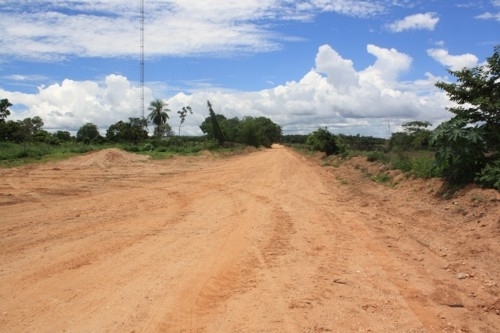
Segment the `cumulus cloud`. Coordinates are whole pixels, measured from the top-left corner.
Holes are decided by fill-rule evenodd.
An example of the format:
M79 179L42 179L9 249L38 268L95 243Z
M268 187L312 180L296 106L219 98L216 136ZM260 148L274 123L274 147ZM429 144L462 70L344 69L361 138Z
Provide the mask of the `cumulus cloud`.
M386 49L373 45L367 45L367 52L376 57L374 64L358 72L354 68L352 61L344 58L329 45L323 45L318 50L315 67L307 73L298 81L291 81L273 88L255 92L245 93L197 92L190 95L180 94L170 98L168 102L173 105L189 104L203 111L207 98L214 104L217 113L221 113L228 117L242 117L248 115L269 117L274 121L282 125L285 133L308 133L320 126L326 126L339 133L389 136L388 123L394 128L407 120L426 120L436 124L450 117L444 108L450 104L445 94L434 87L435 80L443 80L427 73L425 78L410 82L400 82L398 77L410 68L411 62L410 57L393 49Z
M391 85L397 81L398 76L406 71L410 68L412 60L408 55L399 52L395 49L386 49L369 44L367 47L367 52L373 55L377 58L375 63L363 71L364 75L364 80L368 80L372 83L381 87Z
M60 83L39 87L37 93L33 94L4 91L0 89L0 93L12 102L17 111L12 114L12 118L17 119L28 117L40 116L44 121L46 130L64 130L75 131L85 123L90 122L95 123L103 130L119 120L126 120L130 117L139 117L140 103L140 88L132 86L126 77L112 74L107 76L103 82L65 80ZM151 100L151 93L148 88L145 92L145 96Z
M450 55L446 49L428 49L427 54L435 60L450 69L455 71L463 69L465 67L470 68L478 65L479 59L474 55L469 53L461 55Z
M195 0L156 0L145 2L145 20L146 50L147 56L210 54L223 54L267 52L279 49L283 41L289 40L295 36L284 36L273 31L273 24L261 24L267 20L275 22L286 20L302 21L312 19L318 12L336 12L343 15L358 16L369 16L380 12L384 9L383 1L325 0L307 0L299 2L287 1L265 0L228 1L224 0L201 1ZM0 47L4 56L17 57L41 61L58 61L70 56L99 57L112 57L137 56L140 39L140 1L105 1L99 0L77 1L42 0L19 0L10 4L2 3L0 14L0 29L2 36Z
M407 120L426 120L436 124L451 117L444 108L450 104L445 94L434 87L435 80L442 80L429 73L423 78L412 82L401 81L400 76L410 68L412 60L409 56L394 49L388 49L373 45L367 45L367 52L375 57L373 64L357 72L352 61L344 58L328 44L319 47L315 60L315 66L300 79L260 91L246 92L208 90L190 94L180 93L166 100L171 111L169 123L175 128L179 122L176 111L187 105L193 108L194 114L188 116L182 128L182 134L201 135L199 125L208 115L206 103L210 99L216 112L228 117L261 116L268 117L282 126L285 133L308 133L320 126L325 126L337 133L389 136L388 123L393 128ZM11 116L17 119L38 115L44 120L47 129L77 130L84 122L94 122L104 133L108 126L118 121L139 116L140 90L125 77L118 75L108 75L102 82L64 80L60 83L47 86L40 86L36 94L13 93L0 90L0 94L15 104L16 112ZM146 89L146 106L152 99L151 89Z
M437 17L435 13L419 13L421 14L416 14L408 16L401 20L396 21L389 25L389 29L394 32L402 32L408 30L434 30L435 26L439 21L439 17Z

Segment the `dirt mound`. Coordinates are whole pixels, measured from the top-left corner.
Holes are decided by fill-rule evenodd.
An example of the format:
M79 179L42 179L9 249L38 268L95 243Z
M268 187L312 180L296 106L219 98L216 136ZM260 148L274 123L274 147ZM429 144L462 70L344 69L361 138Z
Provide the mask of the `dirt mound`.
M110 148L89 153L82 156L75 157L67 160L63 162L61 162L61 166L80 167L94 167L107 168L114 165L120 165L142 161L150 159L150 157L142 155L126 152L122 150L114 148Z

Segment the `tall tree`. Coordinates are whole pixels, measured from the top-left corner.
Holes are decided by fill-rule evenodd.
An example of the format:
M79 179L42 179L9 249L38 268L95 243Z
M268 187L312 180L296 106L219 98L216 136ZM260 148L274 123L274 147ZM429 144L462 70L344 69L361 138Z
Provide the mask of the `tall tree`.
M213 134L215 139L217 140L219 144L223 144L224 143L226 139L224 134L221 129L220 125L218 121L217 116L214 111L210 102L211 101L207 101L207 105L209 109L210 118L211 118Z
M0 102L0 123L5 122L5 120L10 114L10 110L7 109L11 106L13 105L7 100L9 99L1 99Z
M158 137L162 137L165 132L165 125L169 117L167 112L171 111L167 108L167 103L160 99L152 100L148 109L151 112L148 116L148 120L152 122L156 126L154 131L154 135Z
M444 177L452 182L469 182L480 176L484 178L489 178L483 170L490 170L496 173L497 165L500 160L500 45L495 47L493 55L487 59L485 64L471 68L467 68L457 71L450 71L457 79L456 83L437 82L436 86L446 91L451 101L457 102L456 106L447 109L456 115L449 121L443 123L438 126L431 137L431 141L438 149L436 153L436 165Z
M437 82L436 85L447 93L451 101L455 101L458 105L447 109L455 114L455 118L463 119L467 123L474 126L478 126L484 130L487 149L500 151L500 44L494 48L494 52L492 56L488 58L485 64L471 68L467 68L457 71L448 71L458 79L456 83Z
M179 114L181 120L179 125L179 129L178 131L180 137L181 127L182 125L185 121L185 119L188 113L193 114L192 110L190 106L185 106L180 110L176 112Z

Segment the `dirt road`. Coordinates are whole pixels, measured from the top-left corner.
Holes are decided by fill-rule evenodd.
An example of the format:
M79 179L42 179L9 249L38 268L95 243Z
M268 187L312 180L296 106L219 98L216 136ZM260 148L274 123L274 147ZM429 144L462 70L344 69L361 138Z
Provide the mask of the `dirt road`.
M354 160L338 167L326 167L280 146L271 149L222 158L209 155L154 161L116 150L106 150L61 162L0 170L0 332L500 332L500 307L498 279L500 275L500 217L498 192L466 192L454 201L443 202L434 197L432 183L417 183L400 189L375 183L363 176L367 167Z

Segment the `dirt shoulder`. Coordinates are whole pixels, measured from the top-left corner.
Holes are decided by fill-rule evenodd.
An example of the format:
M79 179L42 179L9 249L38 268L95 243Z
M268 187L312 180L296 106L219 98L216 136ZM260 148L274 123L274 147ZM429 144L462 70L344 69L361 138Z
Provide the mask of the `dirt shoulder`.
M366 175L380 167L355 158L336 166L323 167L320 161L306 158L280 145L270 149L237 156L221 158L210 155L155 161L117 150L105 150L61 162L0 170L0 331L13 332L429 332L497 332L500 327L500 300L498 281L500 274L500 196L498 192L467 188L449 201L437 195L441 185L435 181L401 181L395 187L373 182Z

